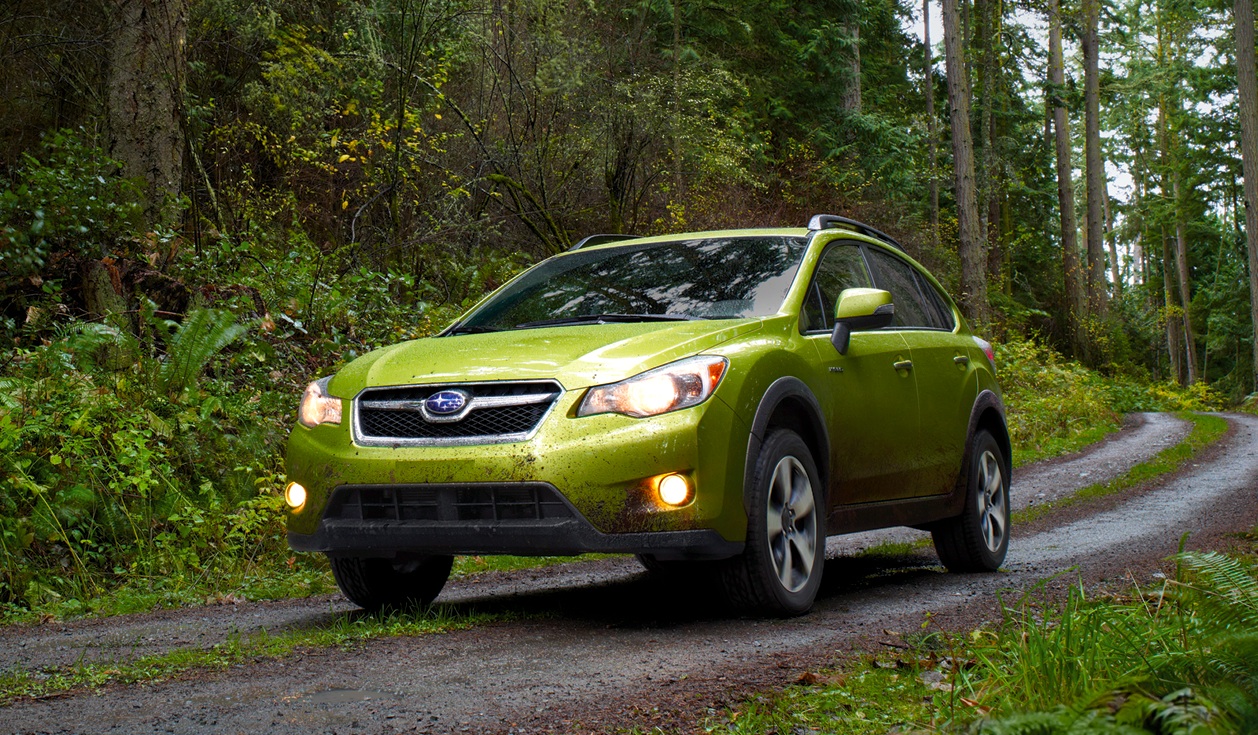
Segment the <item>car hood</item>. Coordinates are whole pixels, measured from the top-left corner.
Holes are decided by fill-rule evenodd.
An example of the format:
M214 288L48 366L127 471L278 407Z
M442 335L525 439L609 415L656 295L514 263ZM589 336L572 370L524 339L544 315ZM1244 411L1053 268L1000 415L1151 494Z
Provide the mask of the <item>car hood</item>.
M366 387L411 384L556 379L568 390L614 382L677 359L693 355L760 328L760 319L592 324L427 338L405 342L364 355L343 368L329 384L331 394L350 398Z

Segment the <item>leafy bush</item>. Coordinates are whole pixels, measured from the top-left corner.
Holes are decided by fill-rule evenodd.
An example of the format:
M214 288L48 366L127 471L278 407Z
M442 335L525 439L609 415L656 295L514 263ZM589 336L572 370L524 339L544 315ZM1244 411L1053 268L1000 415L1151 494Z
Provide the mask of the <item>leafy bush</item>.
M1184 388L1171 383L1142 383L1126 377L1107 378L1075 361L1067 361L1052 349L1032 340L1015 339L996 346L998 376L1004 395L1016 462L1022 463L1076 449L1118 428L1121 414L1145 411L1208 411L1221 409L1222 398L1207 385L1200 383Z
M292 396L234 387L220 380L203 381L200 374L212 358L244 331L227 312L194 309L169 339L165 355L138 350L139 358L131 368L115 373L93 365L100 346L137 341L102 325L76 324L47 345L17 353L0 390L0 602L15 610L68 600L62 611L83 610L100 591L125 583L141 590L149 587L171 596L236 583L258 563L275 567L287 556L279 492L283 480L278 455Z
M996 346L997 376L1004 394L1015 462L1020 463L1070 450L1097 439L1118 427L1119 417L1113 407L1101 376L1073 361L1067 361L1050 348L1030 340L1014 340Z
M62 254L98 258L110 254L117 246L135 233L140 214L138 194L134 183L118 177L120 164L107 156L80 132L58 131L44 139L41 158L23 153L21 164L0 193L0 274L0 288L5 286L5 280L27 277L41 273L50 259Z

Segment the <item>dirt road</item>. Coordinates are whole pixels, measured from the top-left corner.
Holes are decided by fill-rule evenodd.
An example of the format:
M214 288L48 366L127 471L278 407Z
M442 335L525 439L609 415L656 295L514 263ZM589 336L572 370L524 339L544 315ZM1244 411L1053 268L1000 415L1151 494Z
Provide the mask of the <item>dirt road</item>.
M1218 449L1158 487L1137 489L1118 500L1054 515L1015 532L1005 572L995 575L950 575L941 571L930 549L893 556L855 556L852 551L889 540L912 539L903 531L831 540L823 588L815 611L799 619L768 621L730 617L702 588L672 586L646 576L632 560L611 559L452 582L440 600L466 609L525 612L527 619L441 635L376 641L350 650L319 650L148 686L118 687L43 701L24 701L0 710L0 732L324 733L601 731L611 726L651 725L660 715L683 729L695 714L741 693L790 681L806 668L833 662L852 646L882 637L887 630L916 630L926 613L957 624L973 624L996 615L996 591L1025 588L1064 570L1090 581L1151 578L1187 531L1191 547L1218 547L1230 532L1248 530L1258 523L1258 418L1229 415L1233 430ZM0 632L0 668L32 668L88 658L119 660L178 647L211 645L236 632L322 625L349 606L335 598L188 610ZM1188 425L1169 417L1147 414L1122 433L1080 455L1022 468L1014 477L1014 507L1051 499L1117 475L1183 437Z

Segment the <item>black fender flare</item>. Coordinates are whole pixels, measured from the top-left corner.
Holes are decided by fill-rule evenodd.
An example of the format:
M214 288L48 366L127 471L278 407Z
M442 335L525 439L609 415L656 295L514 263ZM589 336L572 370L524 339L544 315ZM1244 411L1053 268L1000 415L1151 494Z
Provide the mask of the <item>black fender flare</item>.
M751 509L746 507L754 467L772 419L779 406L786 400L796 400L804 404L803 416L799 417L812 432L819 450L813 458L817 466L824 494L828 503L830 468L830 443L821 405L813 393L803 381L793 376L777 378L766 390L760 401L753 419L750 432L744 469L743 497L745 509L749 514Z
M964 497L965 489L964 485L967 477L974 436L980 428L988 429L1001 447L1005 466L1002 468L1008 478L1012 478L1012 447L1007 425L1005 408L1001 399L994 391L985 388L976 398L971 411L967 432L967 436L961 471L958 484L961 496ZM994 411L999 417L999 421L994 423L984 417L989 415L989 411Z

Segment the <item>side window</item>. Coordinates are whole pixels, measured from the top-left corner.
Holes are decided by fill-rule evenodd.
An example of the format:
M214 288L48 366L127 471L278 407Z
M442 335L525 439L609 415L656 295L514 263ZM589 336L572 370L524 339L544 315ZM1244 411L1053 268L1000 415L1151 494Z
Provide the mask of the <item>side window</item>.
M835 243L828 246L818 263L808 297L801 312L801 328L806 331L830 330L839 293L848 288L868 288L872 282L859 248L853 243Z
M918 287L918 278L916 270L906 262L875 247L868 247L867 251L876 280L876 287L891 292L895 308L894 327L909 328L937 328L937 318L931 319L932 309L928 308Z
M936 287L926 278L921 273L916 274L920 292L925 296L925 300L928 307L928 315L932 317L933 326L943 330L952 331L956 326L952 311L945 298L941 295Z

